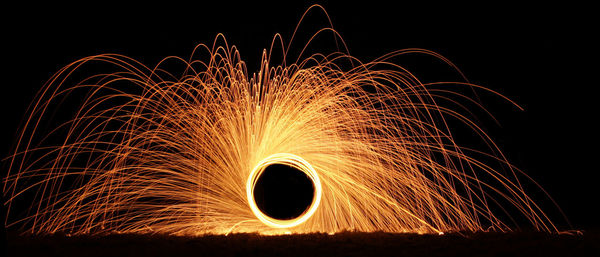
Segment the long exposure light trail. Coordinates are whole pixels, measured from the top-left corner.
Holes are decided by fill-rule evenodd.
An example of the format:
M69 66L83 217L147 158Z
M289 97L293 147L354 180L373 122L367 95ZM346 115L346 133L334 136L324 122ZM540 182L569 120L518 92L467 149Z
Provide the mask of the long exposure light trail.
M519 181L520 171L508 163L494 143L481 128L458 108L461 99L478 102L454 89L464 87L502 96L484 87L464 82L423 83L409 71L391 60L410 54L431 56L455 66L439 54L424 49L407 49L394 52L366 64L343 52L312 55L292 64L274 64L270 62L272 49L264 52L259 72L249 74L235 46L229 46L221 35L212 46L199 45L188 60L169 56L152 69L123 55L103 54L77 60L58 71L42 89L33 103L17 141L3 189L9 214L6 222L7 226L22 226L24 231L39 234L62 232L74 234L121 233L220 234L234 232L286 233L335 232L347 230L434 233L450 231L512 230L511 219L497 213L512 207L536 229L543 231L557 231L551 221L526 193ZM302 171L314 185L314 197L308 208L296 218L280 219L269 217L257 207L254 197L254 186L262 171L270 164L284 164ZM39 127L50 118L60 102L72 96L84 96L71 119L50 130ZM460 120L492 150L462 148L454 139L448 119ZM26 215L14 215L14 205L30 204ZM85 70L101 64L113 71L97 73ZM172 63L183 64L184 69L170 69ZM492 168L491 161L504 165L502 169ZM453 102L455 107L443 105L438 102ZM350 61L354 64L351 68L341 68Z

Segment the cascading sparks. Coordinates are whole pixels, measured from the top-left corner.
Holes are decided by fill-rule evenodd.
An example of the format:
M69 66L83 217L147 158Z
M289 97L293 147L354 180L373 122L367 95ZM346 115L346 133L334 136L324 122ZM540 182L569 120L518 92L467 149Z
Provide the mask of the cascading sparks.
M401 50L369 63L361 63L345 70L337 63L355 59L345 54L315 55L295 64L271 66L269 55L264 54L261 69L250 77L235 47L215 43L213 49L200 44L189 61L172 57L164 60L185 64L182 75L170 74L162 68L163 62L153 69L125 56L105 54L83 58L61 69L44 87L34 103L18 140L3 191L8 209L20 201L31 201L28 215L6 219L9 226L20 225L30 233L66 232L74 234L124 232L140 233L151 232L190 234L242 232L282 233L335 232L344 230L437 233L446 231L495 229L510 230L511 225L499 217L491 206L504 199L538 230L555 231L554 225L523 190L516 176L519 172L500 156L491 158L504 164L509 173L498 170L469 154L475 152L458 146L445 122L449 117L463 121L487 143L494 145L477 125L456 110L439 105L436 100L455 87L469 87L486 92L494 91L464 82L422 83L404 68L389 62L391 58L413 53L431 55L453 65L436 53L419 49ZM302 171L314 185L314 197L309 207L298 217L284 220L270 217L259 209L254 198L254 186L262 171L270 164L285 164ZM39 126L62 98L83 90L88 93L73 118L52 131L43 131ZM73 83L74 74L85 73L85 67L98 62L117 71L95 74ZM209 57L205 59L194 58L196 52L205 51ZM46 143L48 138L62 138L59 143Z

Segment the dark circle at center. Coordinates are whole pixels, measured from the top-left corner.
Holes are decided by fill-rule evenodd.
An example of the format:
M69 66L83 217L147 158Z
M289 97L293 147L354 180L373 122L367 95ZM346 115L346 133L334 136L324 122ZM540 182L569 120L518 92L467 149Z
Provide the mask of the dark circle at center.
M293 167L282 164L271 164L265 168L259 177L254 187L254 199L257 206L263 214L272 218L282 220L287 220L296 218L303 214L310 206L314 197L314 185L310 178L303 172Z

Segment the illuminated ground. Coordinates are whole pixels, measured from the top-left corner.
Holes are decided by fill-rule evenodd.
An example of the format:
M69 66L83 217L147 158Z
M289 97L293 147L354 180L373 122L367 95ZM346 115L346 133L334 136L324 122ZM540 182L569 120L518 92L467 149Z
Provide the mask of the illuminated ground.
M431 235L372 233L344 233L331 236L324 234L314 234L283 236L262 236L251 234L238 234L226 236L184 237L169 236L129 235L116 235L97 237L67 237L59 235L40 237L22 237L8 236L8 256L179 256L355 256L525 256L600 256L600 233L588 232L582 236L554 235L533 232L503 233L452 234L443 236Z

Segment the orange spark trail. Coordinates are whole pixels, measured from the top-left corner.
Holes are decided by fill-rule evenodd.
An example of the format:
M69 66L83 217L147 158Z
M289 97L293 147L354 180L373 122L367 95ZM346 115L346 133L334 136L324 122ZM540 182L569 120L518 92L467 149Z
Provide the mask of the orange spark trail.
M480 231L490 227L502 231L510 230L513 224L498 216L496 205L513 207L535 228L542 231L556 231L554 225L523 189L517 177L520 171L510 165L490 138L471 120L458 110L437 103L449 99L459 105L456 88L465 86L484 92L496 92L465 82L423 83L406 69L394 63L391 59L414 53L434 56L453 67L452 63L436 53L420 49L409 49L395 52L366 64L344 53L316 54L292 64L272 65L270 51L264 53L260 70L250 75L236 48L217 37L213 46L199 45L189 60L170 56L152 69L135 60L117 54L102 54L75 61L57 72L42 89L32 106L17 143L3 190L10 213L12 205L24 199L33 199L28 215L5 221L8 226L21 226L30 233L52 233L91 234L115 232L193 234L243 232L279 233L337 232L345 230L434 233L463 230ZM266 216L255 205L252 188L262 169L273 162L291 165L308 175L315 186L315 197L309 209L293 220L279 220ZM43 131L40 125L63 98L81 91L87 92L73 118L52 131ZM456 143L446 122L449 118L461 120L492 149L492 153L461 147ZM78 79L88 66L97 64L109 66L113 70ZM170 73L163 66L167 63L182 63L186 69ZM503 163L503 170L492 168L486 160ZM339 64L350 60L356 65L346 70ZM61 138L60 144L47 143L48 138ZM208 54L208 58L193 57L200 52Z

